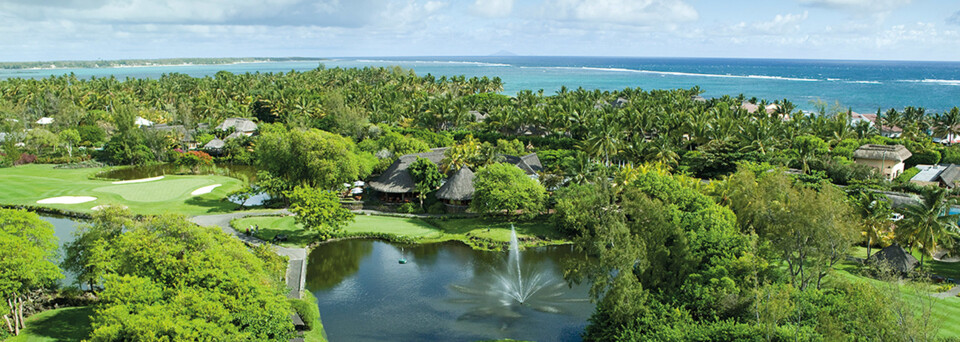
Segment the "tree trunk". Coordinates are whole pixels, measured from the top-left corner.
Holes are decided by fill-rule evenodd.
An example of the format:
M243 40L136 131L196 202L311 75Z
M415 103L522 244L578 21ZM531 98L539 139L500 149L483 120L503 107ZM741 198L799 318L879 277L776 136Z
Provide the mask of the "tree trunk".
M872 240L872 238L868 238L867 247L867 255L865 261L865 262L868 261L871 254Z
M12 333L14 330L14 329L8 315L4 315L3 318L6 323L7 327L8 327L8 331Z
M921 256L919 266L922 270L923 267L923 263L925 254L921 249Z
M25 328L24 321L25 321L23 315L24 300L22 298L18 298L18 320L21 329Z

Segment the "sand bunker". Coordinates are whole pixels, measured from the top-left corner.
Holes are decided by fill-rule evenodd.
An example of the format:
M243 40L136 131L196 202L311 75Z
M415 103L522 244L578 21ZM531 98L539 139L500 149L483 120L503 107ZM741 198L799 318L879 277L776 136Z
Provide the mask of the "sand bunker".
M115 207L112 205L97 205L99 206L92 207L91 210L93 211L97 211L112 207ZM126 206L118 206L123 209L128 209L128 207Z
M159 180L164 178L166 176L160 176L156 177L140 179L121 181L117 181L111 183L113 184L121 184L138 183L154 181Z
M62 196L58 197L43 199L36 202L39 204L76 204L88 202L93 201L97 199L96 197L84 196Z
M211 192L216 188L222 185L220 184L215 184L213 185L207 186L200 188L196 190L191 193L192 196L196 196L206 194Z

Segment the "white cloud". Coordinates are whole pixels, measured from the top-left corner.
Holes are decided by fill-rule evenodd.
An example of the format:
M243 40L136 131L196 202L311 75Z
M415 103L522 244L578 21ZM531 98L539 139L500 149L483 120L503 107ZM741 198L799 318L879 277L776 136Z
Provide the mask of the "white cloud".
M570 20L627 24L647 26L656 24L695 21L700 18L696 9L682 0L547 0L545 8L545 15L563 20Z
M801 14L789 14L783 15L779 14L775 16L773 20L764 22L760 22L753 25L755 29L768 33L780 33L797 30L800 28L800 24L808 18L808 12L805 12Z
M501 17L509 15L512 11L514 3L514 0L476 0L474 4L470 7L473 13L486 17Z
M910 4L913 0L799 0L800 3L812 6L839 9L860 12L876 13L881 12L887 12Z

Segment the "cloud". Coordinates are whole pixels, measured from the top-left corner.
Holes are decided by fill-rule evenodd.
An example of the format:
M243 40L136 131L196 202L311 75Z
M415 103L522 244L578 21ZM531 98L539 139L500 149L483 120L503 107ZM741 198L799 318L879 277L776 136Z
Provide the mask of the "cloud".
M956 25L960 25L960 11L958 11L946 19L947 23L953 24Z
M865 13L863 12L872 13L887 12L910 4L913 0L799 0L800 3L811 6L844 10Z
M51 20L66 20L95 23L139 24L147 23L162 24L201 25L205 24L222 25L310 26L333 27L358 27L387 22L393 22L398 10L417 8L424 17L444 7L447 3L436 1L421 2L414 0L322 0L318 1L300 0L135 0L130 1L112 0L81 1L77 0L57 0L40 2L24 0L0 1L0 13L6 12L21 18L34 21Z
M800 29L800 24L808 18L808 12L805 12L801 14L796 14L776 15L772 21L760 22L753 25L757 30L768 33L782 33L787 31Z
M470 7L472 12L478 15L486 17L503 17L508 15L512 12L514 1L512 0L476 0L474 4Z
M628 24L646 26L656 24L694 21L699 19L699 13L693 7L682 0L547 0L545 7L545 12L548 16L563 20Z

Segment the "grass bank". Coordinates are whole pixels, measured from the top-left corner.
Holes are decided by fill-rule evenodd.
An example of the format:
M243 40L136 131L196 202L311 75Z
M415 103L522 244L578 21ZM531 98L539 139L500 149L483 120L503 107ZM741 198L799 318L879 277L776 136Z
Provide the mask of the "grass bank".
M46 311L33 316L28 317L25 321L25 328L20 335L7 339L7 342L45 342L49 341L68 342L75 341L79 342L88 337L91 331L91 322L90 318L93 314L93 307L85 306L87 307L74 307L64 308Z
M363 215L357 215L355 220L344 228L343 236L391 237L423 243L430 243L448 241L461 241L475 248L487 249L500 248L509 243L511 222L478 218L463 218L451 219L433 218L429 219ZM232 221L233 226L241 231L256 224L261 228L257 238L269 241L278 234L285 234L289 240L281 245L302 247L316 241L316 234L296 223L294 217L265 216L263 217L249 217ZM549 223L541 221L513 223L519 239L525 247L568 243Z
M169 175L160 180L138 183L114 184L110 181L91 178L105 168L56 169L51 165L37 165L33 164L0 169L0 204L38 206L85 213L91 213L93 207L101 205L118 205L127 206L135 214L152 214L175 213L190 216L233 211L238 206L230 202L221 200L228 193L240 188L243 182L232 177L209 175ZM97 197L94 201L76 204L38 204L37 201L60 196L86 196ZM203 187L221 183L210 193L193 196L192 192Z
M960 297L955 296L946 298L933 298L936 304L932 314L933 318L939 321L941 325L939 332L939 337L950 338L960 338ZM881 281L861 275L858 270L859 265L849 262L845 262L838 265L835 275L854 281L860 281L876 286L882 285ZM935 287L927 283L916 283L915 286L899 286L900 293L908 302L916 302L920 300L919 296L931 296ZM960 263L946 263L928 259L923 262L928 272L948 277L956 277L952 274L960 274ZM854 247L851 251L851 255L861 258L866 257L866 248L860 247ZM875 248L870 252L874 253L879 250Z

